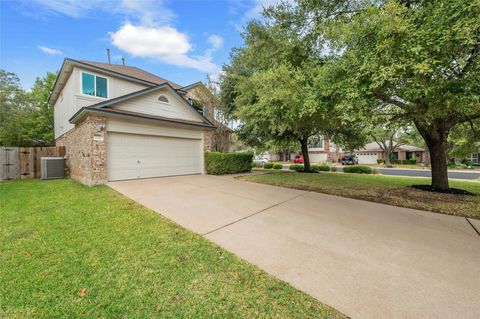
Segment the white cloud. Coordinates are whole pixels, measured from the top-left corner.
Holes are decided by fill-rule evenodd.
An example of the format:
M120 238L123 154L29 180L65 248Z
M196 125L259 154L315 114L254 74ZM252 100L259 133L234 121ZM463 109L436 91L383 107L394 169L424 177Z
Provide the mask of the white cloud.
M48 13L62 14L73 17L78 18L85 16L94 12L105 12L109 14L118 14L130 18L136 19L143 24L147 25L151 25L155 23L169 23L175 16L173 12L165 7L162 0L124 0L118 1L92 0L31 0L31 4L35 4Z
M80 0L32 0L31 3L39 5L42 9L46 11L51 13L55 13L67 15L73 17L79 17L85 15L88 11L105 6L105 1L97 0L84 1Z
M112 43L119 48L135 56L145 57L154 56L162 56L184 54L188 52L191 48L186 35L177 31L176 29L167 26L156 28L137 26L128 23L124 25L117 31L111 34Z
M123 0L119 1L85 0L30 0L48 13L61 14L78 18L97 12L122 15L129 21L122 25L117 31L110 33L110 37L112 44L121 50L133 56L140 57L153 57L170 64L197 69L209 73L216 73L221 69L212 62L212 53L223 47L223 38L217 35L212 35L206 41L211 47L205 50L202 55L192 56L192 45L187 35L170 26L170 22L175 18L174 12L165 7L162 0Z
M207 40L208 43L212 45L213 49L217 49L216 50L220 49L223 45L224 40L223 39L221 36L215 35L211 35Z
M63 53L63 52L57 49L50 48L45 46L39 45L38 48L43 52L50 55L62 55Z
M116 47L134 56L141 57L150 57L157 58L164 62L175 65L194 68L202 71L211 73L218 72L219 67L212 63L210 55L194 57L189 57L187 54L192 47L186 34L179 32L175 29L167 26L159 27L135 26L127 22L117 31L110 34L112 42Z

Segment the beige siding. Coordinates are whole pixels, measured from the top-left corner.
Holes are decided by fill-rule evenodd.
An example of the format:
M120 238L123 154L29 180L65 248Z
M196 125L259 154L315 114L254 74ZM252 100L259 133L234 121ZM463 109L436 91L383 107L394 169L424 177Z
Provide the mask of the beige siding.
M74 67L72 72L54 106L55 139L56 139L70 130L74 127L68 120L79 110L83 107L95 104L106 100L107 99L90 96L81 95L81 76L82 68ZM107 78L108 82L108 99L114 98L123 95L127 94L146 88L147 86L125 80L104 75L98 72L92 72L85 69L85 72Z
M130 82L125 80L116 78L112 78L112 98L121 96L147 88L148 86L134 82Z
M54 134L56 139L74 127L68 120L78 109L76 103L75 90L78 85L78 76L75 76L75 68L71 76L67 81L54 106Z
M185 105L186 102L175 94L174 94L167 89L163 89L115 105L114 108L122 110L171 118L202 122L202 120L197 112L187 105ZM170 103L164 103L157 100L161 94L165 95L168 99Z
M152 135L159 136L176 137L196 139L202 139L202 129L190 129L182 128L171 126L160 125L152 123L138 122L114 119L107 119L107 131L112 132L123 132L133 134Z

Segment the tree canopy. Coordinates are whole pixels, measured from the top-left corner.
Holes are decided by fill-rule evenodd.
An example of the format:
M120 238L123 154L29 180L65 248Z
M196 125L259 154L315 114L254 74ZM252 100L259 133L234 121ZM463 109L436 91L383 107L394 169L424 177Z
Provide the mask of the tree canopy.
M391 115L391 121L405 119L409 120L415 125L429 149L432 167L432 185L434 189L443 190L448 189L447 163L447 141L450 131L465 122L477 122L480 118L480 71L479 66L480 36L480 1L465 1L439 0L437 1L390 1L379 4L368 5L365 10L351 17L350 23L342 25L332 24L343 29L330 32L332 42L344 50L336 66L346 73L346 86L360 93L362 97L382 106L378 111Z
M48 72L44 78L37 78L31 91L27 92L21 87L19 78L16 74L0 70L0 82L1 86L0 95L0 145L7 146L46 146L54 144L54 132L53 109L48 103L48 99L56 79L56 74Z
M308 142L311 137L321 134L326 135L349 134L349 130L342 130L345 113L337 110L322 86L323 69L324 61L316 58L312 48L295 27L285 28L281 25L274 23L265 23L251 22L244 35L245 45L233 51L231 64L224 67L224 73L221 84L221 98L227 112L240 121L241 125L238 131L239 136L250 145L261 147L273 142L279 144L295 141L300 143L306 171L310 171L310 163L308 153Z
M385 115L390 123L400 121L414 125L424 140L430 152L432 168L432 188L436 190L449 189L447 171L447 142L450 132L458 126L467 123L472 127L477 126L480 118L480 69L479 65L480 45L480 0L399 0L395 1L299 0L296 5L282 4L267 10L266 17L272 17L275 27L295 30L314 57L309 56L308 61L315 61L324 70L316 86L322 89L323 100L327 97L339 109L367 123L374 114Z

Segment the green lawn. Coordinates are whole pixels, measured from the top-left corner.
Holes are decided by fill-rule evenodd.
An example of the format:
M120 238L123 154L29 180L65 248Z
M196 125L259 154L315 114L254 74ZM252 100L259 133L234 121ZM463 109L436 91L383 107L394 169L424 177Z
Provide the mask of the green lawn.
M430 184L430 179L422 178L413 178L372 175L350 174L322 172L314 174L286 172L270 172L272 173L247 176L241 178L249 181L318 192L376 202L397 206L420 209L447 214L470 217L480 219L480 182L472 182L450 181L450 186L466 190L476 194L476 196L468 196L436 193L418 190L408 187L414 184Z
M104 186L89 188L70 180L43 181L33 180L0 183L1 208L0 213L0 318L224 318L251 318L262 317L295 318L343 318L343 315L231 254L199 236L186 230Z

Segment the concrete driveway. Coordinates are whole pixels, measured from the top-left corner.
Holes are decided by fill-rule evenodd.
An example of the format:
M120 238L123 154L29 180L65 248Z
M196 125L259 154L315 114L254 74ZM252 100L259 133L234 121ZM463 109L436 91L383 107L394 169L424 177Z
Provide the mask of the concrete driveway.
M202 235L262 269L354 318L480 318L480 237L465 218L449 216L320 194L240 181L228 176L215 177L199 175L115 182L107 184L112 188L181 225ZM480 231L480 220L471 221Z

